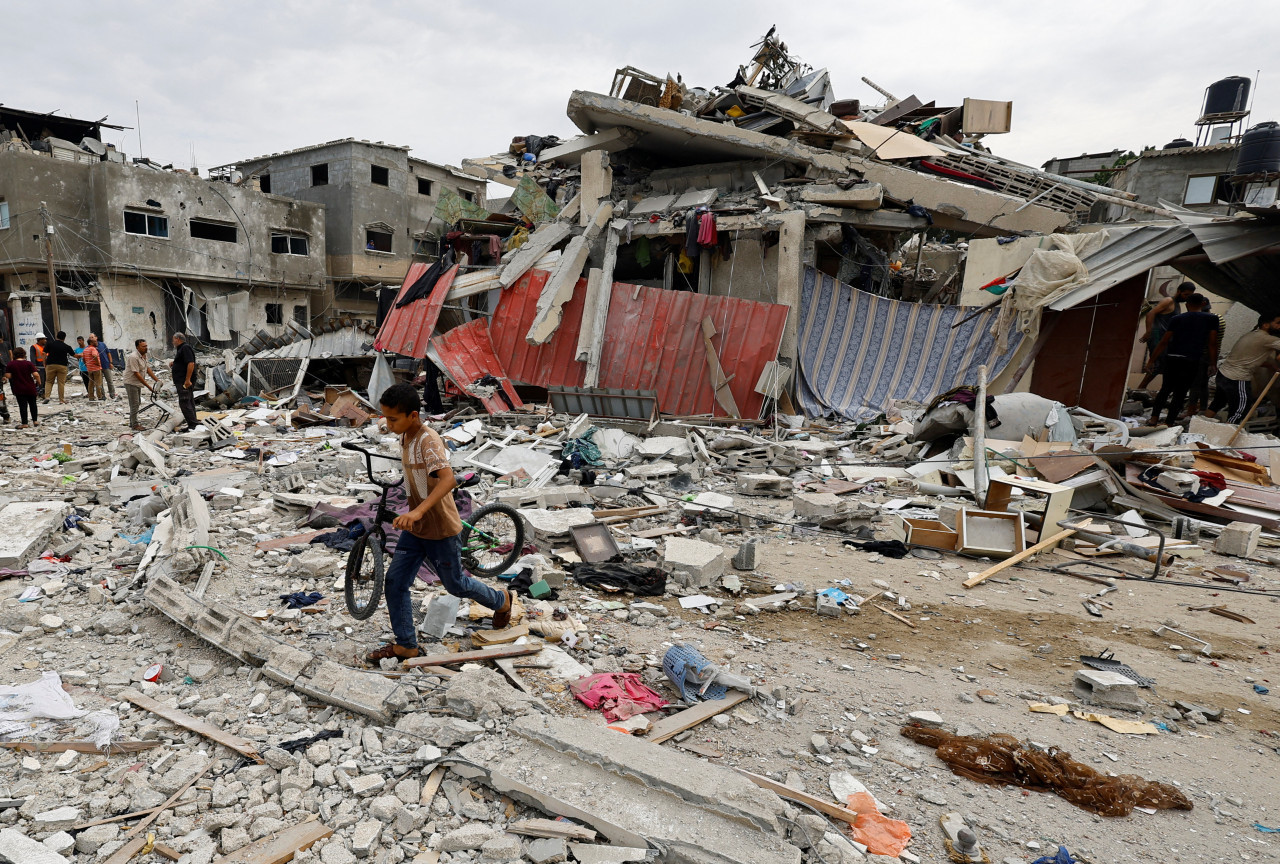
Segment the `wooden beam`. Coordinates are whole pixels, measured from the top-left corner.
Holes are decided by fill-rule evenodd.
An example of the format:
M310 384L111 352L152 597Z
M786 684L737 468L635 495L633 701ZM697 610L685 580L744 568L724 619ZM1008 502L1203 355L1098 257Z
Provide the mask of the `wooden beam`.
M1092 518L1086 518L1074 528L1065 529L1002 561L962 583L965 588L972 588L1000 572L1052 547L1063 540L1077 533L1077 531L1085 528L1092 523Z
M436 666L445 666L471 662L481 662L503 658L526 656L538 653L542 650L542 643L535 645L520 645L472 651L422 656L406 660L403 665L407 667Z
M313 818L272 835L260 839L234 852L215 859L214 864L283 864L292 860L298 852L308 849L315 843L332 835L334 831L317 819Z
M889 615L914 630L917 628L910 620L899 614L878 604L871 604L884 613Z
M90 753L105 753L112 755L134 753L160 746L161 742L157 741L129 741L112 742L106 751L102 751L95 742L89 741L42 742L19 741L0 742L0 747L28 752L45 752L49 753L71 751Z
M424 807L430 807L440 787L446 773L446 769L442 766L437 766L431 773L425 782L420 795L420 804Z
M732 691L722 700L708 700L669 716L652 725L646 740L656 744L660 743L717 715L724 712L748 699L750 695L741 691Z
M613 281L622 227L626 225L625 220L614 220L607 235L602 265L600 269L599 289L589 317L584 310L583 324L580 330L577 359L586 363L584 387L596 387L599 383L600 362L611 300Z
M858 813L845 807L838 805L762 776L737 768L733 769L759 786L774 792L782 798L803 803L824 814L852 825L857 821Z
M148 697L134 690L126 689L119 694L120 698L161 717L181 727L210 739L259 763L263 761L258 752L257 745L250 740L231 734L188 714L163 705Z
M711 338L717 334L712 320L709 316L703 318L701 324L703 344L710 370L711 383L716 401L729 417L737 418L741 416L729 385L729 379L725 375Z

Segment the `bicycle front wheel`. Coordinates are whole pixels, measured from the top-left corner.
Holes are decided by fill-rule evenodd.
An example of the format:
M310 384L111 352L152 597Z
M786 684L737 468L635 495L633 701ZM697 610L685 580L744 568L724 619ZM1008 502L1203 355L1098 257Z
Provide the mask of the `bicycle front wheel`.
M384 588L384 555L380 537L375 533L367 533L357 539L349 554L344 582L344 594L349 615L358 620L368 619L376 611Z
M479 575L492 576L507 572L521 555L524 542L524 522L514 508L503 504L489 504L474 512L471 519L464 525L461 535L461 551L463 562L467 569Z

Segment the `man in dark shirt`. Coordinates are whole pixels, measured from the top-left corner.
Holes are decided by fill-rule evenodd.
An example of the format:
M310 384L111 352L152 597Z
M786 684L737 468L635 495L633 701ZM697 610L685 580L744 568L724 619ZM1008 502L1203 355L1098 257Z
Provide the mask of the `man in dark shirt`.
M65 342L66 335L64 331L58 331L53 341L46 341L44 348L46 373L44 391L44 403L48 404L51 398L53 386L57 384L59 403L65 404L65 387L67 378L68 368L75 353L74 348Z
M1169 407L1166 423L1171 426L1177 422L1198 368L1201 357L1207 353L1209 367L1217 364L1219 341L1219 321L1217 316L1203 311L1208 299L1196 293L1186 300L1187 312L1173 317L1169 322L1167 330L1153 351L1148 369L1154 368L1160 357L1164 357L1162 386L1155 400L1150 420L1153 425L1159 423L1159 416L1167 401Z
M186 423L186 431L193 431L198 423L194 402L194 377L196 362L194 350L187 342L184 333L176 333L172 338L172 343L175 349L175 358L172 365L172 375L177 390L179 406Z

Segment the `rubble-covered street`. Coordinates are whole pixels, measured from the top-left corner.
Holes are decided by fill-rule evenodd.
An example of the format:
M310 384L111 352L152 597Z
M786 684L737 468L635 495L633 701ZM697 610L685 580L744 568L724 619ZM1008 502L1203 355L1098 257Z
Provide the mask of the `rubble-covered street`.
M7 392L0 389L0 864L625 864L1095 864L1268 861L1280 846L1275 642L1280 610L1280 296L1274 291L1280 126L1247 123L1251 78L1225 77L1206 89L1195 141L1025 165L996 152L1014 124L1011 100L897 93L866 78L870 101L803 59L773 26L716 82L629 66L570 91L560 113L455 166L410 156L408 147L348 137L285 150L244 129L245 157L203 173L124 154L108 137L128 127L0 106L0 326Z

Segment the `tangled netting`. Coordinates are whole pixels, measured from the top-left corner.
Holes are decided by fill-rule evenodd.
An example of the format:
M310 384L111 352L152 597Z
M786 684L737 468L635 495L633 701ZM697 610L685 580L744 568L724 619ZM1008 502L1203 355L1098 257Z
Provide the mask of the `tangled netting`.
M1098 815L1111 817L1128 816L1136 806L1158 809L1192 810L1192 802L1175 787L1133 775L1106 776L1071 758L1070 754L1057 748L1041 751L1010 735L997 733L984 737L957 736L942 730L905 725L900 731L902 735L926 746L936 748L936 757L949 765L953 773L979 782L996 785L1013 785L1041 792L1052 792L1074 805Z

